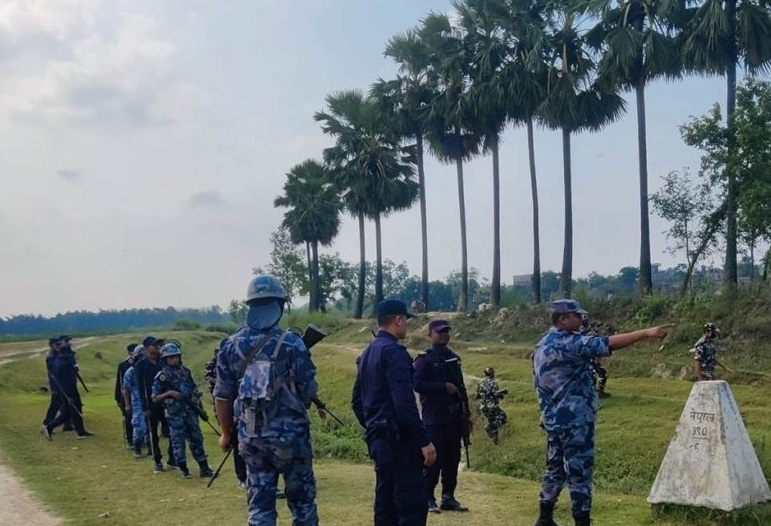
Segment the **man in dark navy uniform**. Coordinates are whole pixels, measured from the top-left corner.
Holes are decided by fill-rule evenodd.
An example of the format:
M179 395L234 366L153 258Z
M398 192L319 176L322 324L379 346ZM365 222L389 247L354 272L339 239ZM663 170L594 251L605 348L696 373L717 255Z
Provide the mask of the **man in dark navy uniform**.
M448 347L451 328L447 320L432 320L428 328L432 346L417 356L414 362L414 389L420 396L422 411L422 417L431 441L436 447L437 461L425 471L425 486L428 499L428 511L437 514L440 510L454 511L469 511L455 499L454 493L457 485L458 466L461 458L461 442L464 428L463 417L463 406L469 402L462 399L464 392L462 374L460 367L460 357ZM434 491L439 481L440 475L442 480L441 506L437 506L434 496Z
M387 299L380 302L377 307L379 329L375 338L357 360L358 369L352 395L352 407L359 422L365 429L365 435L370 457L374 460L376 475L374 526L422 526L426 524L428 499L424 487L423 467L431 466L436 458L436 451L428 436L417 409L413 388L413 373L412 360L406 348L398 342L406 337L408 320L414 317L402 301Z

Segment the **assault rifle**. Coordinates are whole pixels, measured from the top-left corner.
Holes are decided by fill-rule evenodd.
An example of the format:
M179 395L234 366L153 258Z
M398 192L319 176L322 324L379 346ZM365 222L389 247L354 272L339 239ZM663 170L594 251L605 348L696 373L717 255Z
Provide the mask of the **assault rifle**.
M307 348L310 349L325 338L327 334L316 326L311 324L307 326L301 337ZM315 396L310 400L317 408L325 412L341 425L345 425L336 415L329 410L325 403Z
M462 441L464 447L467 467L470 468L469 446L471 445L472 420L468 397L458 359L452 359L444 362L446 369L449 374L451 382L456 386L460 400Z

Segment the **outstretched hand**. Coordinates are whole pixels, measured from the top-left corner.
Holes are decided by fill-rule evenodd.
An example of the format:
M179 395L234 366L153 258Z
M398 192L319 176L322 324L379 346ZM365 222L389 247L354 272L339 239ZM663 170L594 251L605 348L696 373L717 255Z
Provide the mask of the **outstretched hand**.
M647 329L648 333L648 338L656 339L654 338L662 339L666 337L670 331L675 325L673 324L666 324L657 326Z

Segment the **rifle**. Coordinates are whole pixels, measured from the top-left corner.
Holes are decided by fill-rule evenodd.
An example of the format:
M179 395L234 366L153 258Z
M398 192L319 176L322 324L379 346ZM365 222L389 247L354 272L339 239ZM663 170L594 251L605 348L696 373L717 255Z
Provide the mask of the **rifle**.
M74 402L65 392L57 377L52 374L48 375L53 379L59 389L60 393L65 399L68 405L82 417L84 417L82 413L76 406Z
M456 358L444 362L450 375L450 380L457 388L460 400L461 412L462 442L464 447L467 467L471 468L470 464L469 449L471 442L470 438L472 430L472 426L471 413L467 394L460 367L459 360Z
M237 439L237 434L232 435L230 448L228 450L220 463L210 478L207 484L207 488L209 488L217 478L232 452L235 446L236 447Z
M324 339L327 335L326 333L316 326L311 324L306 327L301 336L302 339L307 348L310 349L315 345ZM325 403L320 400L316 395L311 400L317 408L325 412L341 425L346 425L338 417L329 410Z
M80 375L79 371L75 369L75 373L77 378L80 382L86 392L88 393L90 392L84 381Z
M187 396L183 396L183 400L191 407L201 420L202 419L219 437L222 433L211 423L208 415L204 409L200 405L195 403Z
M333 413L329 410L325 403L321 401L318 397L314 396L311 400L316 406L319 409L327 413L328 414L341 425L344 426L345 424Z

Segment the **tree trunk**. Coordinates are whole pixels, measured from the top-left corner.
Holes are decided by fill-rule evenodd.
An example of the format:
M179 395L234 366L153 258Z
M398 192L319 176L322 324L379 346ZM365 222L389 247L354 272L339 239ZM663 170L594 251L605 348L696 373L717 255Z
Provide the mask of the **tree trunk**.
M493 234L494 238L493 249L493 264L490 301L493 306L500 307L501 291L501 270L500 237L500 182L499 159L499 144L497 135L493 140L491 147L493 166L493 205L494 225Z
M428 312L429 298L428 254L427 217L426 206L424 165L423 150L423 139L422 134L418 134L416 138L417 142L417 165L420 190L420 203L421 223L422 245L422 260L421 283L421 300L424 306L424 310Z
M366 267L365 241L364 218L363 213L358 215L359 227L360 249L360 260L358 280L358 286L356 302L354 310L354 319L362 319L365 293Z
M564 188L564 243L562 269L560 277L560 294L562 298L567 298L571 297L572 291L572 246L573 242L572 221L572 185L571 162L571 131L563 127L562 131L563 143L563 166Z
M383 298L383 281L382 258L381 218L379 212L375 216L376 240L376 262L375 285L375 296L373 306L373 316L376 316L377 309L377 305Z
M318 241L314 239L311 243L313 264L313 280L311 285L314 292L314 306L311 312L315 312L319 310L321 301L320 293L319 268Z
M724 273L724 285L728 288L735 288L738 282L737 259L737 187L735 165L732 160L735 147L734 127L732 122L735 111L737 74L737 25L736 0L725 0L725 12L729 26L728 34L732 36L727 41L727 65L726 69L727 91L727 102L726 107L728 135L729 160L726 164L727 185L726 246Z
M650 221L648 187L647 144L645 97L645 76L641 75L636 86L637 122L638 142L639 177L640 222L640 256L639 279L639 295L646 295L652 293L652 277L650 243Z
M311 254L311 245L309 241L305 241L306 249L306 254L308 269L308 276L309 284L308 288L309 296L309 312L315 312L316 301L315 294L316 288L314 287L313 268L313 262Z
M529 162L532 202L533 206L532 210L533 220L533 261L532 290L535 303L540 303L542 299L541 292L540 244L539 221L539 208L534 143L533 119L531 117L527 122L527 129Z
M461 239L461 250L462 254L461 267L461 285L458 302L458 312L464 312L467 310L468 294L468 267L465 210L465 198L463 172L463 161L460 156L456 160L457 177L459 204Z

